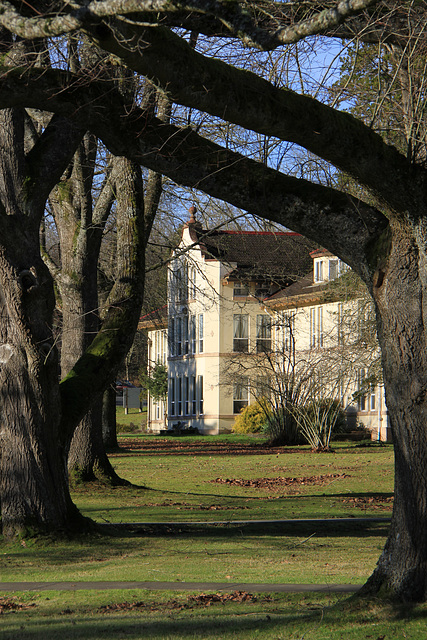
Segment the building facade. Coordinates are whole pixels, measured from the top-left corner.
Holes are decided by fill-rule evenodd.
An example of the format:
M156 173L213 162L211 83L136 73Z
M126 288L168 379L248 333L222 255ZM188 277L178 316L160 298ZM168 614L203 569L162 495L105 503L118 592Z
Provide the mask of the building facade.
M217 434L230 431L239 411L260 396L280 387L280 376L285 376L290 367L301 376L320 380L324 394L333 392L346 409L350 421L362 420L371 430L373 439L388 439L387 415L381 385L367 384L376 347L368 349L360 339L360 300L351 295L343 301L342 291L330 287L333 281L341 282L346 267L337 258L295 233L204 230L195 218L195 209L190 209L190 219L183 229L181 241L172 257L169 272L167 313L160 324L152 325L149 334L149 366L168 361L168 393L167 406L149 400L149 429L156 432L163 428L165 415L169 426L196 427L202 434ZM358 329L352 337L352 321Z

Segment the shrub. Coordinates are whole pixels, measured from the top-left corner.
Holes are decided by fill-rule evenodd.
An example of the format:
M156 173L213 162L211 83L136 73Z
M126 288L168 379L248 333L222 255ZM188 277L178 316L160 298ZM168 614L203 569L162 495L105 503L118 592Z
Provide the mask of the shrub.
M141 425L136 425L135 423L131 422L129 424L117 423L116 428L117 433L123 434L124 433L133 433L140 432L141 430Z
M261 432L264 428L267 420L265 411L262 407L259 401L255 402L242 409L236 418L232 430L236 433L256 433Z
M297 418L301 432L306 440L311 446L313 450L322 451L328 451L331 437L334 432L344 429L346 424L346 417L340 401L326 398L320 398L298 410Z
M295 417L290 411L282 407L277 407L269 413L264 429L269 438L269 446L294 446L304 444L305 440L300 431L299 426Z

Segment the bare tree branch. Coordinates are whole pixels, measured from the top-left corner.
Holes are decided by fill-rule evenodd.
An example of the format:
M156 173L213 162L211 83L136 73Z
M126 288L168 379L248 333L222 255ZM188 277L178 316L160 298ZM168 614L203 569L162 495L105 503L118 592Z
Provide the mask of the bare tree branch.
M294 43L310 35L317 34L336 27L352 16L377 3L379 0L342 0L323 10L315 6L314 15L285 26L280 26L281 22L293 9L276 3L242 3L217 0L210 2L203 0L190 0L182 3L168 0L95 0L83 5L67 3L58 7L57 12L46 17L25 17L8 0L1 0L0 5L0 24L22 38L39 38L62 35L84 28L89 21L117 16L131 15L131 19L140 22L158 20L158 16L188 16L193 13L213 18L223 26L228 34L241 39L246 45L258 47L267 50L285 44ZM263 26L262 13L276 16L273 21L270 17L267 26Z

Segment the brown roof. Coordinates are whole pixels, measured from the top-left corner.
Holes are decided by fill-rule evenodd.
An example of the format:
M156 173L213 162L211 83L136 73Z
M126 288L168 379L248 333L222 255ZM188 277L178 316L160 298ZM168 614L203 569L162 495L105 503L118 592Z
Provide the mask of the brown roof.
M315 244L298 234L291 232L222 231L203 231L197 228L197 234L200 240L200 246L206 258L216 259L236 266L227 277L231 280L271 280L287 284L304 275L312 268L312 259L309 252L317 248Z
M337 301L339 297L336 291L331 290L329 282L313 283L313 271L306 275L289 286L268 297L264 300L264 304L275 309L284 309L296 306L306 306L328 301L328 302Z

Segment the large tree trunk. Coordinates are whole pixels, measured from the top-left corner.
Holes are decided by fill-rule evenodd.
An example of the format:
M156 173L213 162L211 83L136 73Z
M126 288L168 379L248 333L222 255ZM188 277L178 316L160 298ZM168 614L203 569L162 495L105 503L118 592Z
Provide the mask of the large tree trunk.
M74 485L82 482L99 481L116 486L124 486L132 484L119 477L112 466L105 451L102 433L102 399L99 399L78 426L74 434L68 458L68 467L71 481Z
M34 531L48 531L69 530L76 526L81 527L83 520L70 498L66 473L66 457L57 437L60 412L58 381L58 361L48 324L43 323L46 289L53 291L52 283L43 263L21 245L23 252L20 260L11 263L3 253L0 258L0 277L2 292L0 307L2 319L0 326L0 383L2 427L1 432L0 483L3 534L8 537L19 534L25 535ZM32 323L31 333L26 330L26 304L30 296L33 313L39 311L37 321Z
M61 254L61 269L59 280L62 302L62 333L61 364L62 376L66 375L91 343L100 326L98 303L98 285L97 270L103 230L113 199L113 187L107 180L99 196L94 212L92 202L92 191L97 147L95 138L87 134L74 158L70 176L55 189L51 199L60 240ZM102 436L102 402L98 400L75 430L70 446L68 460L68 470L73 482L100 481L115 484L130 484L117 476L107 457Z
M425 221L411 228L408 223L394 226L388 263L383 270L378 269L374 283L374 296L377 307L379 338L381 344L387 405L392 429L395 454L395 485L393 514L387 542L376 569L364 588L365 593L379 592L410 601L421 601L427 598L427 356L426 334L427 318L427 255L427 226Z
M52 316L55 302L52 279L40 256L38 227L44 205L43 199L31 199L25 185L27 178L23 154L24 116L20 111L2 111L0 120L1 142L0 165L1 220L2 228L0 252L0 403L1 419L0 442L0 488L3 534L8 537L33 531L48 531L68 530L75 526L82 527L85 521L71 501L68 488L65 451L58 436L61 411L59 395L58 358L52 333Z

